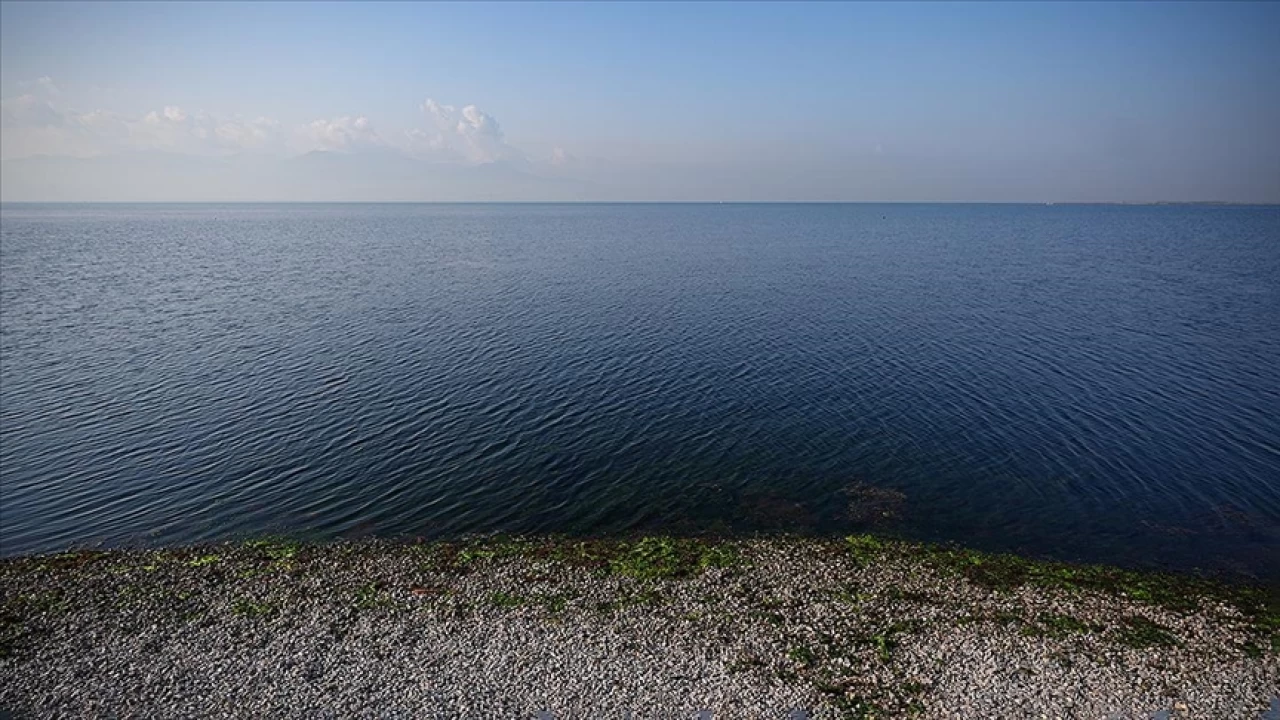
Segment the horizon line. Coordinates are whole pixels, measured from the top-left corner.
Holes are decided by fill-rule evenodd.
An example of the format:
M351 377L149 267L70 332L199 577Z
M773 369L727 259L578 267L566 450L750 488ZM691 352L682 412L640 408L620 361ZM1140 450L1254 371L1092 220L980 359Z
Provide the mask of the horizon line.
M0 205L1014 205L1037 206L1177 206L1280 207L1280 201L1268 202L1208 200L1162 201L1010 201L992 200L958 201L907 200L895 201L853 200L640 200L436 200L0 200Z

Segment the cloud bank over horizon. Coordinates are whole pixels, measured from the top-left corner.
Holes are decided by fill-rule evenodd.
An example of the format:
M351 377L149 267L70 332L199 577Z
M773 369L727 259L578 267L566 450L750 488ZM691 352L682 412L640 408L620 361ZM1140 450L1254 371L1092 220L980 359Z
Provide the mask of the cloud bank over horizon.
M592 201L899 201L903 199L949 202L1113 201L1125 179L1101 164L1073 188L1061 178L1080 171L1064 167L1056 187L981 157L932 158L888 153L880 142L858 154L846 153L825 159L772 157L722 161L717 164L581 158L558 144L539 157L509 143L497 118L473 104L458 107L427 98L418 105L418 122L406 131L385 131L366 114L345 115L289 125L273 117L224 115L169 104L134 116L102 109L74 110L51 76L21 81L22 94L0 100L0 200L7 201ZM1204 199L1192 183L1183 190L1169 183L1153 193L1120 198L1131 202L1218 200L1276 201L1280 194L1254 197L1242 186L1239 195ZM1124 126L1106 131L1120 139L1117 154L1133 151L1135 128ZM1060 158L1043 157L1042 167L1051 169Z
M1280 6L1219 4L949 5L877 4L512 5L389 4L373 8L358 4L0 4L0 200L514 200L1016 202L1280 201L1280 85L1274 73L1280 53L1264 29L1280 22Z
M0 194L2 201L445 201L902 201L979 202L1112 201L1118 180L1103 166L1073 189L1060 181L1055 188L983 158L930 158L888 153L880 142L858 154L847 153L826 159L765 157L723 161L719 165L582 158L558 145L536 156L509 143L498 119L473 104L458 107L427 98L419 104L416 126L399 132L382 130L367 114L345 115L290 125L273 117L226 115L168 105L132 116L103 109L75 110L50 75L20 82L21 94L0 100ZM1122 199L1135 202L1204 200L1191 188ZM1242 195L1220 199L1269 202L1277 199ZM1056 158L1045 157L1043 166L1051 168Z
M92 157L138 151L159 151L193 155L229 155L239 153L260 153L287 156L319 151L348 153L372 150L390 150L409 156L436 161L475 164L527 159L524 153L508 144L496 119L473 104L458 108L427 98L420 106L427 128L415 127L400 134L382 134L369 117L362 114L317 119L290 127L276 119L260 115L252 119L188 110L173 104L135 116L99 109L81 111L63 107L57 87L48 75L19 84L30 91L17 96L0 99L0 130L4 141L0 146L0 159L8 160L36 156ZM563 158L566 151L557 147L553 155Z
M420 105L422 125L399 133L383 133L367 115L346 115L289 126L275 118L226 116L169 105L133 117L100 109L81 111L65 107L52 77L44 76L20 85L29 92L0 100L0 160L3 164L0 191L5 201L272 200L435 200L500 199L571 200L591 197L581 185L556 181L573 156L557 146L547 158L536 159L507 143L497 119L474 105L457 107L426 98ZM502 165L505 172L480 172L484 165ZM306 161L313 155L332 155L328 160ZM532 174L545 165L547 178Z

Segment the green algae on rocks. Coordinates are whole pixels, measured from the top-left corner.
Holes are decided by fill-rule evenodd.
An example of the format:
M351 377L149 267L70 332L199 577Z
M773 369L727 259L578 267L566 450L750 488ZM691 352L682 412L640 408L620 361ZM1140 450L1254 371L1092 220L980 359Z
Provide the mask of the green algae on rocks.
M435 542L368 540L324 544L279 538L155 550L90 551L0 559L0 704L37 717L86 713L90 702L99 711L170 717L177 708L137 706L180 690L170 664L200 678L204 667L277 668L270 688L255 690L207 679L212 704L234 718L287 700L303 690L289 675L298 662L343 693L361 688L328 659L332 652L379 678L387 696L370 706L387 715L398 712L423 682L438 682L466 707L502 710L534 696L557 717L604 708L625 709L660 701L687 702L672 713L719 707L727 717L791 704L819 717L930 717L961 704L989 717L1016 701L1029 715L1054 713L1050 694L1031 692L1037 681L1078 699L1080 712L1102 716L1128 707L1143 711L1181 703L1198 711L1185 717L1255 717L1280 681L1280 626L1275 593L1265 588L1198 577L1051 562L867 535L839 538L642 538L487 537ZM585 688L611 678L610 697L597 700L551 694L532 678L568 673ZM539 672L493 669L514 661ZM106 661L125 683L100 676Z

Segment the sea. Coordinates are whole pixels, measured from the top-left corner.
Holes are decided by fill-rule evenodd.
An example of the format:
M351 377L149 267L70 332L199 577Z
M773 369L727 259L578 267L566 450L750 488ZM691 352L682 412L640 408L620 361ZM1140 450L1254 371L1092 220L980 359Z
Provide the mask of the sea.
M826 204L6 204L0 207L0 553L14 555L93 547L146 547L286 534L316 540L373 536L436 539L495 533L593 536L877 533L1053 559L1280 579L1280 208L1237 206Z

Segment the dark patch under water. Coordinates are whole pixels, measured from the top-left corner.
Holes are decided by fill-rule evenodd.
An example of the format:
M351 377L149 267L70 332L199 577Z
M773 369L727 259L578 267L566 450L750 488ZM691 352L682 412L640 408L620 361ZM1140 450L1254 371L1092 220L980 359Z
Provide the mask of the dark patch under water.
M270 532L451 536L473 532L840 532L861 528L1069 559L1280 575L1280 209L1231 207L751 205L269 205L5 206L0 216L0 544L7 555L85 544L179 543Z

